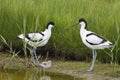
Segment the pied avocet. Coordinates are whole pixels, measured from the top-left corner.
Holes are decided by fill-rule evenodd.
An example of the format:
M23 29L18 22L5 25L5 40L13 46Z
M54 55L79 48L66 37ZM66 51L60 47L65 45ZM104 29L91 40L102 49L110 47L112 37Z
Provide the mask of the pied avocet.
M22 34L18 35L18 39L19 38L23 40L32 47L33 47L34 51L33 49L33 55L34 59L36 59L35 63L39 64L38 57L37 59L36 53L36 49L37 47L41 47L47 44L47 43L51 36L51 30L54 26L54 23L53 22L49 22L46 27L45 31L43 32L35 32L26 34Z
M82 25L81 26L80 31L80 35L83 43L89 48L91 48L93 52L93 56L92 63L90 67L87 71L92 71L93 70L95 61L97 56L96 49L101 49L108 48L113 46L113 44L109 41L95 33L91 31L88 31L87 28L87 21L86 23L85 19L82 18L78 20L80 21L76 24Z

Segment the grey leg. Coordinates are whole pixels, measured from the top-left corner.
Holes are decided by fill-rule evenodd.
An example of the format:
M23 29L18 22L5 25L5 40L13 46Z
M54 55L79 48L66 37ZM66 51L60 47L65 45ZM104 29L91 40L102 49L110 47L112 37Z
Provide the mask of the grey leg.
M87 71L92 71L94 67L94 65L97 55L96 50L93 49L93 56L92 63L90 67Z
M96 50L94 50L95 54L95 59L96 61L97 54Z
M39 64L39 63L36 53L36 47L33 51L33 56L35 64Z

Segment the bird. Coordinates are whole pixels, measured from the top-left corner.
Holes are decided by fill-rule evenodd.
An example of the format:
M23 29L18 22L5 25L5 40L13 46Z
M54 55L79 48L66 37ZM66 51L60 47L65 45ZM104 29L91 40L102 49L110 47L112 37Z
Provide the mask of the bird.
M52 61L50 60L46 61L42 61L44 62L40 63L40 68L41 66L42 70L44 70L52 66Z
M34 63L36 64L40 64L37 57L36 52L36 48L39 47L45 46L48 42L51 36L52 32L51 31L54 26L54 22L50 21L46 26L46 27L45 31L37 32L33 32L25 34L21 34L17 36L17 37L21 39L25 42L32 47L33 47L32 57L34 58Z
M77 24L73 25L75 26L76 25L80 25L81 26L80 31L80 36L82 40L82 41L84 44L85 45L89 48L92 49L92 55L93 53L92 59L92 63L90 67L87 71L92 71L94 67L95 62L97 55L97 54L96 50L101 49L103 49L113 47L113 43L103 37L99 35L94 32L87 30L87 23L85 19L84 18L80 18Z

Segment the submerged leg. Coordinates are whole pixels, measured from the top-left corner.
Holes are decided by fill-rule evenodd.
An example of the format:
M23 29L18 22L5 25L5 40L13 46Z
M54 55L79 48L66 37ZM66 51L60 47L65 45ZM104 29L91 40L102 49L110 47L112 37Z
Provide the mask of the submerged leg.
M94 65L97 55L96 50L93 49L93 56L92 63L90 67L87 71L92 71L94 67Z
M33 53L33 55L32 55L34 59L35 64L39 64L39 63L36 53L36 48L34 48Z

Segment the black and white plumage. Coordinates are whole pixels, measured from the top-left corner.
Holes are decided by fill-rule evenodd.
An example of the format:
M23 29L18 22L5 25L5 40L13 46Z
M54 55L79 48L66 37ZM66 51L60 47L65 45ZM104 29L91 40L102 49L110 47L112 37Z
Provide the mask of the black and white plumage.
M81 25L80 32L80 34L82 41L85 45L93 50L93 58L91 67L87 70L90 71L92 71L93 70L95 61L97 56L96 49L101 49L108 48L113 46L113 44L109 41L95 33L91 31L89 31L85 28L87 28L87 23L82 17L80 20L79 18L79 23L77 24Z
M39 63L38 59L36 55L36 48L39 47L45 46L49 40L51 36L51 30L54 26L54 23L53 22L49 22L46 27L45 31L43 32L35 32L26 34L22 34L18 35L18 39L19 38L23 40L32 47L34 48L33 53L34 60L36 57L36 63Z

